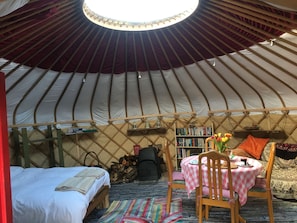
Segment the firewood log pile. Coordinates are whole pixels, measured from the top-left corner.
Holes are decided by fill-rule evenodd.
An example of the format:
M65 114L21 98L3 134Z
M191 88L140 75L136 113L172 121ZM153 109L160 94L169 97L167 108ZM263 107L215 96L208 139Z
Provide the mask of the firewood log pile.
M110 168L109 171L110 176L111 184L128 183L134 181L137 177L137 170L138 160L137 156L131 155L126 155L120 158L118 163L114 162L113 163Z

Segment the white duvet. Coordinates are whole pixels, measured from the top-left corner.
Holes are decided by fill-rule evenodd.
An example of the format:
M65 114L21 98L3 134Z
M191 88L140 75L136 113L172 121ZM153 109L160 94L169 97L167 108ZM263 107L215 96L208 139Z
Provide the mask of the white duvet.
M85 216L89 203L102 185L110 185L110 179L107 170L102 178L96 179L93 185L85 195L77 191L55 191L55 188L66 179L74 176L87 167L65 167L43 168L26 168L11 166L11 179L12 195L13 217L13 223L82 223L83 219Z

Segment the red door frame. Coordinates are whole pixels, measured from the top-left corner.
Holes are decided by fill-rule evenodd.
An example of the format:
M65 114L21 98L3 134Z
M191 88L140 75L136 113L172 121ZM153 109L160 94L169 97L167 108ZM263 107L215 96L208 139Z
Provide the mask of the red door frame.
M0 72L0 223L12 223L12 208L11 193L10 170L10 159L9 150L8 137L7 114L6 102L5 81L5 77L4 73Z

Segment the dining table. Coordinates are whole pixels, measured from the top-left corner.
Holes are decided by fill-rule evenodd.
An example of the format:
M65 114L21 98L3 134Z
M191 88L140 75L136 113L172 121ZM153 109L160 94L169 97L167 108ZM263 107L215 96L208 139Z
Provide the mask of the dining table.
M263 169L262 164L258 160L250 158L238 156L232 156L231 161L231 165L232 183L234 191L238 193L239 197L240 206L243 206L247 201L247 192L255 185L256 177L260 174ZM199 179L198 175L199 170L198 159L198 155L193 155L195 156L191 156L183 158L181 162L181 170L184 176L186 188L189 197L191 192L195 191L199 184ZM242 160L246 159L246 165ZM226 178L226 186L228 181ZM221 171L227 171L227 169ZM227 174L223 174L226 176L227 178Z

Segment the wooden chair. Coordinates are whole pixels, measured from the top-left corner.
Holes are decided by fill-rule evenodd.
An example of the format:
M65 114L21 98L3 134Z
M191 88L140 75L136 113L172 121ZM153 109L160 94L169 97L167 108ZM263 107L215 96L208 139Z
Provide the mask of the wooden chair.
M270 185L272 172L274 163L276 150L275 145L275 143L272 143L271 146L269 155L269 159L265 168L265 172L264 176L259 176L257 177L255 186L248 191L248 197L253 197L267 199L268 211L270 222L271 223L275 222L274 221L273 209L272 198L272 194Z
M196 212L198 215L199 222L202 223L202 222L204 216L207 221L209 213L209 207L216 207L229 208L231 213L231 222L235 223L239 222L239 205L238 194L233 190L230 160L228 156L213 150L200 154L198 159L199 171L199 185L196 189ZM223 188L223 168L227 171L228 183L228 188ZM208 184L204 186L203 178L207 177ZM204 169L207 168L207 170Z
M185 181L182 173L178 171L174 171L174 169L172 163L169 147L167 140L166 139L164 147L165 153L166 163L168 174L168 183L167 200L166 211L168 215L170 212L171 203L172 197L172 193L173 189L186 189L185 185Z
M212 139L212 137L209 137L205 139L205 143L204 152L210 151L211 150L215 150L215 145Z

